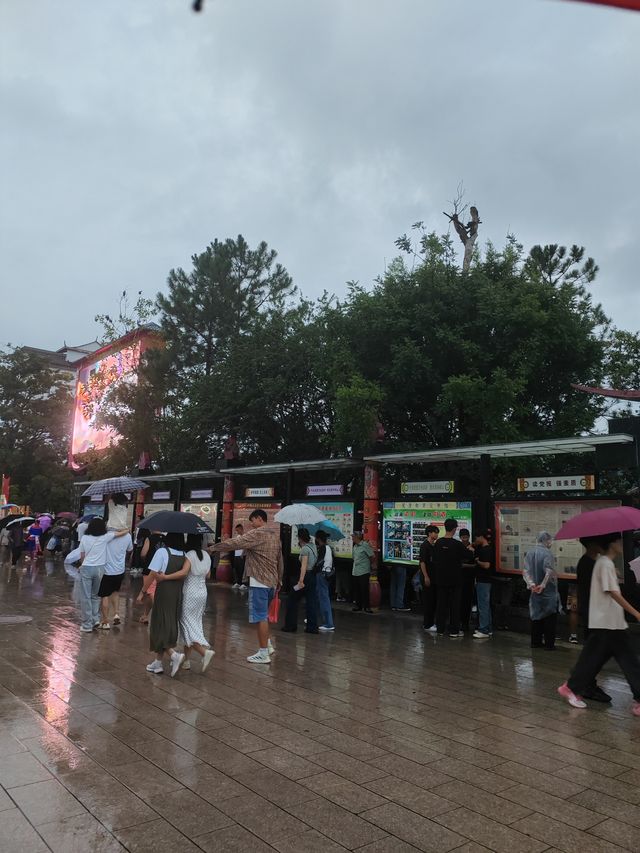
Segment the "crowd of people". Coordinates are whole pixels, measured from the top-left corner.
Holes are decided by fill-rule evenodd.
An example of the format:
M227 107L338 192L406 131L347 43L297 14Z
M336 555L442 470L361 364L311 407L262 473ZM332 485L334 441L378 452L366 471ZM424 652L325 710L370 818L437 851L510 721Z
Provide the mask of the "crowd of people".
M215 655L202 627L213 554L232 555L234 588L248 590L249 622L257 628L258 650L246 659L255 664L270 664L275 651L270 627L278 621L279 593L283 583L284 561L280 537L261 508L250 514L248 531L241 523L235 526L234 536L215 544L204 544L202 535L154 532L141 527L137 536L135 566L143 575L143 585L136 599L145 609L139 621L149 623L149 647L155 658L146 666L150 673L163 674L167 660L171 676L191 667L191 652L197 653L204 673ZM458 640L470 631L472 611L478 613L473 639L488 640L493 634L495 620L504 629L508 599L503 599L488 533L459 530L455 518L444 520L444 533L435 525L428 526L420 550L416 578L422 604L424 631ZM640 612L621 595L614 560L622 554L621 534L580 539L585 551L578 564L575 588L576 610L584 627L585 645L567 681L557 691L572 707L586 708L586 701L611 702L611 698L597 683L597 674L612 656L622 669L634 696L633 714L640 717L640 662L629 639L625 611L640 622ZM335 630L331 591L335 580L336 600L352 601L354 612L372 613L369 596L371 573L375 566L375 551L359 531L354 532L350 583L336 571L336 564L327 533L320 528L313 537L305 527L298 528L299 557L286 602L283 632L297 632L300 607L304 602L305 633L329 633ZM77 524L77 548L65 556L66 565L78 564L74 591L81 618L80 632L107 630L120 623L119 594L129 555L134 551L124 496L116 496L109 500L104 519L96 516ZM528 589L532 649L555 650L558 615L562 610L550 534L541 530L535 546L526 553L523 579ZM0 543L17 559L16 551L33 543L29 551L37 556L43 531L38 521L26 529L18 525L4 530ZM390 599L392 611L405 611L405 578L394 577L392 568Z

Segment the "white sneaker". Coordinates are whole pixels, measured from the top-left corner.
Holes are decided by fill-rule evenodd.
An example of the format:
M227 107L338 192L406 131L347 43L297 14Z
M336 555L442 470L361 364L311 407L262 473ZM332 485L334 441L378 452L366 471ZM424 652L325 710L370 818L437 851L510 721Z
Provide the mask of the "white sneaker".
M463 638L464 636L464 632L460 631L458 632L454 632L449 634L450 639L451 638Z
M189 670L191 669L191 665L190 661L185 659L185 660L182 664L181 669L184 670Z
M239 587L242 591L247 591L249 588L250 587L246 584L239 585Z
M117 614L115 614L113 618L113 623L114 625L118 625L121 623L121 619L119 615Z
M269 654L270 655L274 654L276 651L276 649L271 640L270 638L268 641L268 646L267 646Z
M332 632L335 631L335 627L321 626L319 626L319 631L324 633L328 632Z
M185 654L181 653L174 652L171 657L171 677L175 677L177 673L182 665L185 659Z
M437 627L435 624L433 625L427 629L428 631L429 632L433 633L437 633Z
M232 585L232 589L239 589L241 585L237 583L235 583Z
M490 638L491 635L489 633L485 633L478 630L476 630L473 635L473 638L482 639L486 638Z
M205 651L203 659L202 669L201 672L204 673L208 667L215 654L214 650L209 649Z
M253 663L266 664L270 664L271 660L268 651L266 654L260 650L253 655L247 657L247 661Z
M93 633L93 628L80 627L80 632L85 633Z
M146 666L146 670L151 673L158 674L163 674L164 670L163 666L161 662L156 660Z
M99 627L103 630L110 630L111 627L109 623L102 623Z

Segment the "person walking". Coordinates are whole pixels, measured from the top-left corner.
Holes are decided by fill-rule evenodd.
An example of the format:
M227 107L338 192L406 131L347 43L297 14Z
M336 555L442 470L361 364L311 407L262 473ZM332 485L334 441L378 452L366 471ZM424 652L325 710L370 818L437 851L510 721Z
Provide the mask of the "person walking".
M315 569L318 558L317 546L310 541L309 531L303 527L298 527L298 540L300 548L299 561L299 572L296 582L288 595L285 617L285 623L281 630L287 632L297 632L298 610L300 601L304 598L306 607L306 623L305 632L319 634L317 610L317 575Z
M623 555L623 541L619 532L596 538L602 552L594 564L590 592L588 618L589 635L578 659L567 681L558 688L557 692L573 707L585 709L584 695L595 681L599 672L611 657L615 658L629 685L633 694L632 714L640 718L640 661L631 643L624 611L640 621L640 613L621 594L614 560Z
M492 636L491 599L492 579L494 568L494 562L492 550L484 533L480 532L475 535L474 543L476 570L475 584L478 612L478 627L472 636L476 639L486 639Z
M315 542L318 556L316 566L317 608L319 625L318 630L323 633L333 632L335 628L331 603L330 580L334 573L333 564L333 553L328 541L328 534L323 530L318 530L315 536Z
M168 654L171 664L171 677L175 677L185 659L185 655L178 652L176 648L178 637L178 624L181 607L183 582L181 579L171 583L157 581L161 575L170 575L181 570L184 563L184 534L166 533L163 546L157 549L149 566L149 574L145 578L141 595L155 582L157 587L154 596L149 625L150 651L154 652L156 657L146 668L148 672L161 675L164 671L163 658Z
M437 592L433 570L433 548L439 537L439 528L435 525L428 525L425 532L427 536L420 545L419 560L422 582L423 610L423 629L436 634L437 628L435 622L436 614Z
M356 612L363 611L370 614L374 611L370 607L369 588L370 576L375 557L375 552L371 545L364 540L362 531L356 531L352 534L353 548L353 562L352 575L353 579L355 604L351 611Z
M445 532L444 537L438 539L434 546L433 555L433 565L437 588L438 598L436 616L437 635L443 636L448 626L449 636L453 638L459 638L465 636L460 627L460 609L463 563L468 557L467 549L455 536L458 525L456 520L452 518L446 518L444 524Z
M580 542L585 549L585 553L581 557L576 567L577 616L579 623L582 627L585 643L589 636L589 614L591 583L596 560L603 553L599 539L581 538ZM589 699L606 703L611 702L611 696L602 689L594 678L593 682L581 691L582 699Z
M246 586L244 582L244 572L245 564L244 551L241 549L236 549L233 553L233 571L234 583L232 588L237 589L242 589L246 590ZM244 527L242 523L237 523L234 528L236 537L244 534Z
M144 580L150 573L150 565L157 550L161 545L163 540L162 534L158 532L152 532L145 528L140 528L138 534L138 542L141 543L138 560ZM148 624L156 588L157 588L157 582L150 582L145 586L143 579L143 586L136 600L139 603L144 603L144 609L143 614L139 619L140 623L144 624Z
M114 538L107 543L105 570L101 580L98 595L101 600L101 629L109 630L111 617L114 625L119 625L121 621L119 614L119 593L124 575L127 556L133 549L133 542L130 533L125 530L125 535Z
M210 553L221 553L243 549L245 558L245 574L249 579L249 621L257 627L259 647L258 652L246 658L250 663L269 664L275 649L269 635L268 608L282 582L283 570L283 560L281 544L278 532L267 526L268 517L264 510L256 509L249 515L250 530L241 535L223 541L209 548Z
M206 582L211 576L211 558L208 552L203 549L203 538L201 534L189 534L186 541L184 562L180 570L171 574L158 575L157 584L183 580L182 601L179 619L179 640L184 646L184 659L182 670L191 670L191 664L189 658L192 648L202 657L202 674L206 671L214 655L209 643L204 634L203 618L207 602L207 589Z
M11 549L12 557L11 562L12 566L15 566L23 553L25 544L25 530L23 525L19 523L10 525L11 534L12 538L11 543Z
M529 606L531 622L531 647L555 650L555 635L560 602L558 590L558 583L554 557L550 550L553 537L546 531L541 531L537 537L536 546L525 555L523 578L530 592Z
M117 537L121 537L127 534L127 530L107 532L104 520L96 515L89 523L86 532L82 537L79 544L80 557L82 562L79 572L78 590L81 615L81 632L89 633L100 624L100 599L98 593L107 562L107 544Z

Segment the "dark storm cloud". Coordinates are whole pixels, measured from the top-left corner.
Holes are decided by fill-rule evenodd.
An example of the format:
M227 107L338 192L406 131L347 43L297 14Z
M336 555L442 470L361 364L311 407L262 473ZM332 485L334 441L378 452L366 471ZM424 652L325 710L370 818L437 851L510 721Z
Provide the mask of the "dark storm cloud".
M24 293L25 307L0 323L0 340L46 346L92 338L94 313L112 310L123 286L155 295L172 266L184 265L213 238L243 233L251 243L266 238L307 296L326 289L341 294L348 279L369 283L395 254L393 240L419 218L440 232L446 225L441 213L462 179L483 220L481 237L500 244L509 229L526 245L548 241L584 244L602 268L594 293L620 325L637 329L640 300L633 253L638 215L640 119L635 108L639 70L640 16L556 0L376 0L208 0L203 15L192 15L187 0L116 0L106 3L42 2L3 4L1 19L2 273L6 283Z

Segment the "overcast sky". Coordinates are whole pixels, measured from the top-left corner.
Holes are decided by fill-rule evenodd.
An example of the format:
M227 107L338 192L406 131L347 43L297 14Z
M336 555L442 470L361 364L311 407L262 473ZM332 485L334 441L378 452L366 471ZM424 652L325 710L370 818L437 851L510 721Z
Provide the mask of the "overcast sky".
M0 313L0 341L54 348L95 338L94 314L113 311L122 288L155 296L171 267L184 266L214 238L243 234L251 244L266 239L306 296L317 296L325 289L342 295L350 278L369 285L396 253L393 240L420 219L441 232L447 226L442 213L461 179L483 220L480 238L500 244L509 229L526 245L549 242L583 244L602 268L593 292L620 327L640 329L640 294L637 253L640 212L640 116L637 109L640 74L640 14L555 0L206 0L203 14L192 14L189 0L2 0L0 7L0 268L5 289L16 297Z

